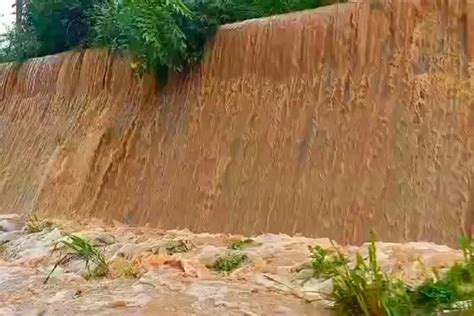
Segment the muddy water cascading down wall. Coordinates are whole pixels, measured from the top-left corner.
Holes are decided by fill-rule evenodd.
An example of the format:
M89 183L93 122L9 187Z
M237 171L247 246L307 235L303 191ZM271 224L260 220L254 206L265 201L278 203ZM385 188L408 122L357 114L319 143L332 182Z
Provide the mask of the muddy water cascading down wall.
M94 216L137 224L149 223L166 228L187 228L197 231L254 233L279 232L331 237L343 242L361 242L372 227L383 240L429 240L452 244L461 230L471 223L468 208L472 134L474 130L473 95L474 19L474 2L470 0L393 0L346 4L226 26L221 29L210 46L200 69L186 75L173 75L165 89L157 89L151 78L137 79L126 61L98 51L74 52L34 60L22 65L0 65L0 213L39 211L58 216Z

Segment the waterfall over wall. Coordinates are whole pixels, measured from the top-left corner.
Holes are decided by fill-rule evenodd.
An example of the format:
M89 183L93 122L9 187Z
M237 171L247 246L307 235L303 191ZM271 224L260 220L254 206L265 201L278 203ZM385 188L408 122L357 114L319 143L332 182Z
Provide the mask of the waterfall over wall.
M156 85L150 77L140 78L133 73L127 60L96 50L73 52L33 60L20 65L0 64L0 213L37 211L56 216L92 216L136 224L148 223L166 228L188 228L195 231L252 233L270 232L299 233L354 243L364 241L372 227L383 241L426 240L453 244L460 232L470 226L469 189L474 134L474 0L374 0L326 7L319 9L223 26L210 44L201 66L188 74L172 75L166 86Z

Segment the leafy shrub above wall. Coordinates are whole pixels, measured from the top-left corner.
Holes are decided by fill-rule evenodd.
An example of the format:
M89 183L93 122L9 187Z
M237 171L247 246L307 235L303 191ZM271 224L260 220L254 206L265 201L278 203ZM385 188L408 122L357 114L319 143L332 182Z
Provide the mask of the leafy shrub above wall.
M180 0L125 0L121 1L110 1L104 4L96 6L93 18L93 24L92 41L94 45L101 47L109 47L112 51L125 52L137 58L141 70L145 71L152 70L156 71L168 69L178 71L182 70L184 66L195 60L193 52L188 45L188 39L184 31L183 26L195 20L195 14Z
M28 0L23 11L22 25L10 29L4 37L0 50L0 62L15 61L57 53L80 47L104 47L116 52L135 58L137 69L142 72L152 72L165 75L169 70L182 71L200 59L207 40L212 36L219 25L249 19L314 8L331 3L344 1L332 0Z

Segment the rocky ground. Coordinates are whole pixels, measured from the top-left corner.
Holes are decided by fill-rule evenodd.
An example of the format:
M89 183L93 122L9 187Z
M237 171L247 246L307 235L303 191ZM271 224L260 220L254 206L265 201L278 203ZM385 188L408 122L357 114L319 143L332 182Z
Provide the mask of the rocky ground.
M330 280L312 278L312 269L301 269L309 260L308 246L332 247L330 240L278 234L266 234L254 237L252 243L240 250L231 250L230 245L236 240L242 240L244 236L233 236L225 234L195 234L189 231L166 231L144 227L133 227L120 224L107 225L97 220L89 220L85 223L62 221L51 223L27 220L15 215L0 215L0 315L330 315L330 301L324 300L333 287ZM402 244L377 243L377 255L383 270L402 278L407 282L415 284L429 276L433 268L444 268L463 258L461 252L447 247L430 243L418 242ZM45 285L45 279L55 264L68 250L59 241L67 239L68 234L78 235L88 240L104 253L111 267L108 277L85 280L85 262L75 257L71 257L58 267ZM229 273L218 272L208 268L218 260L230 254L244 255L246 259L240 267ZM342 251L352 258L357 251L367 254L367 244L360 247L341 246Z

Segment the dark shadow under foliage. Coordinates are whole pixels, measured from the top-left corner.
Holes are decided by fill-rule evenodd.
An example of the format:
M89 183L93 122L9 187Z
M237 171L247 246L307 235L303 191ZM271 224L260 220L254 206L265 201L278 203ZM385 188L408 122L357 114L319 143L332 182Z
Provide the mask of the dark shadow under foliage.
M95 3L101 2L94 0L30 0L27 5L26 15L24 20L26 25L26 29L34 34L39 43L37 54L41 56L60 52L74 48L88 42L90 33L89 14Z
M90 41L90 15L94 6L105 2L101 0L29 0L23 12L22 26L12 28L4 35L2 48L0 51L0 61L22 61L29 58L38 57L65 51L85 45Z

